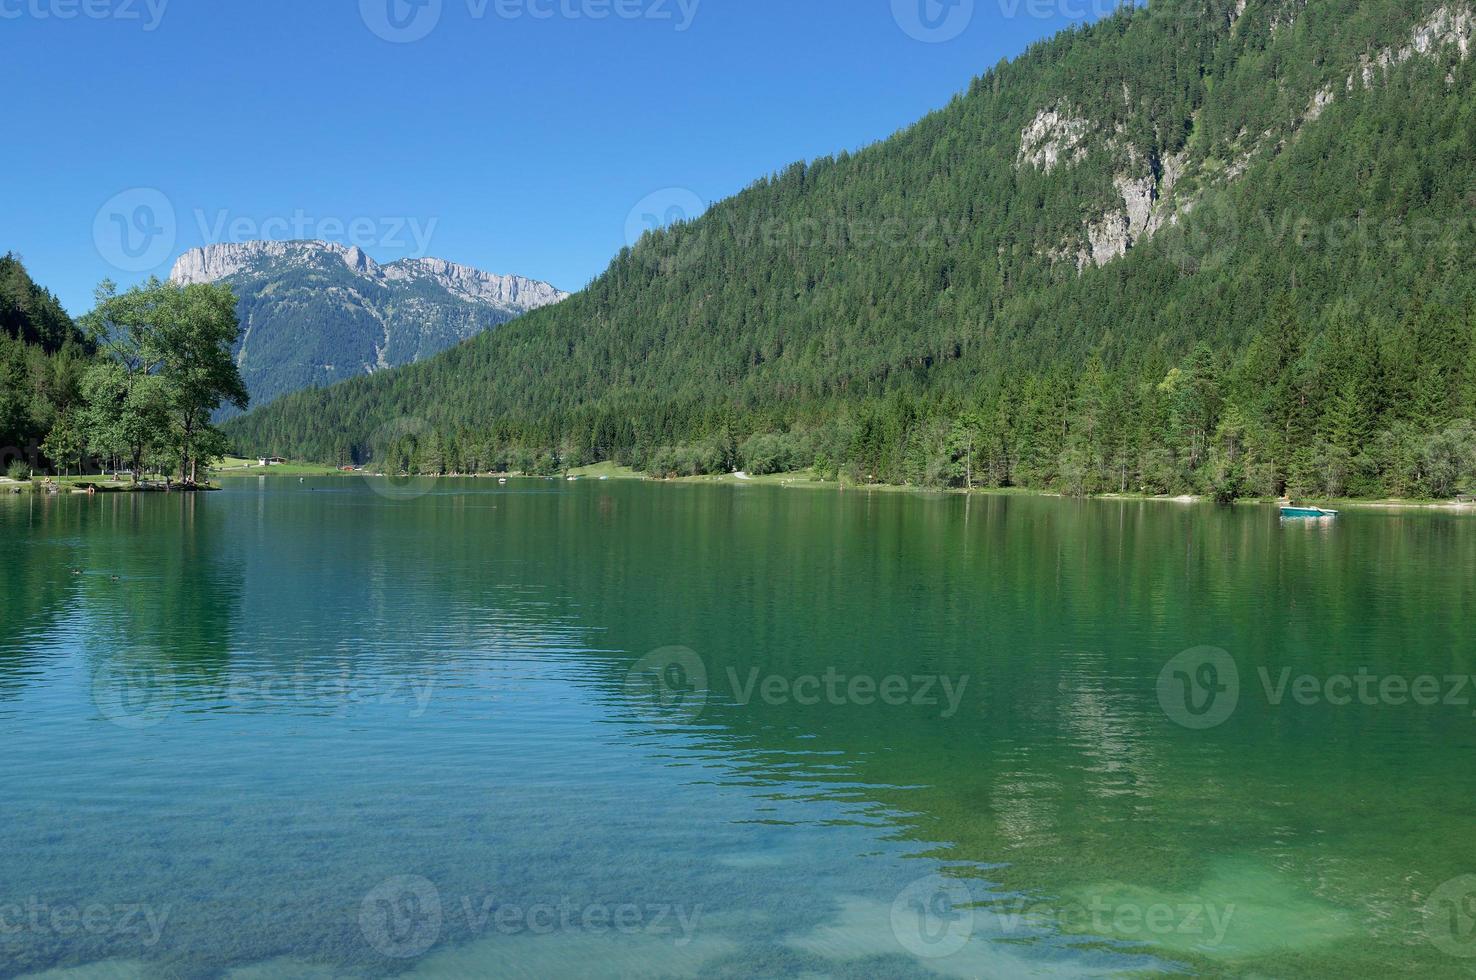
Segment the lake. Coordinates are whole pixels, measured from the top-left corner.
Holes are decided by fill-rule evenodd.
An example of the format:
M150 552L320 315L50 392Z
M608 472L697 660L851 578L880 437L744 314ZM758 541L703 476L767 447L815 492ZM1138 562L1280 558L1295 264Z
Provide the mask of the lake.
M1448 513L1351 511L1335 522L1282 522L1272 507L609 482L251 479L215 494L0 498L0 786L0 974L86 977L455 976L1140 976L1160 972L1282 976L1467 975L1476 961L1476 681L1476 522Z

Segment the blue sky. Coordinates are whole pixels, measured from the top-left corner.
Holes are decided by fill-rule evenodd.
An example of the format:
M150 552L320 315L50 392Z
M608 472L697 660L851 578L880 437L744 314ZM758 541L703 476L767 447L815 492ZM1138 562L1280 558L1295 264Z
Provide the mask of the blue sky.
M516 272L576 290L602 271L647 214L675 215L728 195L787 164L873 143L940 106L987 67L1069 24L1101 16L1112 0L0 0L0 77L10 94L4 182L0 184L0 249L14 250L73 313L86 312L95 283L108 276L125 285L167 270L180 251L206 242L307 236L356 243L381 262L424 253L498 272Z

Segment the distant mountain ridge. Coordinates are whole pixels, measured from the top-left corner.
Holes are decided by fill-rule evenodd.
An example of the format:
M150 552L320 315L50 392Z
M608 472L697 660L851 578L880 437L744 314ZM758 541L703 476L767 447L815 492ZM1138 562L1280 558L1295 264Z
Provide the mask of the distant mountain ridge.
M179 284L227 282L236 289L243 330L234 354L256 406L302 388L330 385L341 380L419 361L527 312L562 301L570 295L547 283L515 275L498 275L437 258L414 258L381 265L358 247L319 241L257 241L208 245L185 253L176 262L169 278Z

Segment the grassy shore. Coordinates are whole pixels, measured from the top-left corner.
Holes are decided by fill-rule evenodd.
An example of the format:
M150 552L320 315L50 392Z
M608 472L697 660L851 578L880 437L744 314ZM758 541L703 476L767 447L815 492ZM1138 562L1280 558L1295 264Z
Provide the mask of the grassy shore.
M320 464L292 462L264 467L255 459L248 459L236 457L227 457L209 467L212 476L231 477L241 476L264 477L285 477L353 475L363 475L352 473L341 473L336 467Z
M918 486L856 482L823 478L812 470L757 476L741 473L681 477L659 480L637 470L608 461L567 470L567 475L582 480L646 480L684 484L748 486L775 486L784 488L889 493L915 493L990 496L1066 496L1056 492L1019 488L942 489ZM264 467L255 459L228 457L209 467L212 478L281 477L377 476L368 472L344 472L331 465L293 462ZM1426 510L1476 514L1476 503L1463 503L1452 500L1396 499L1297 498L1297 503L1341 510ZM104 492L124 492L136 489L128 479L116 481L97 476L48 478L60 483L63 492L82 492L89 484ZM1101 494L1089 499L1145 501L1185 504L1204 503L1208 498L1192 495L1157 495L1141 493ZM19 484L0 477L0 494L43 492L42 478ZM1269 498L1241 498L1236 504L1273 505L1279 501ZM521 474L477 474L482 477L517 476Z
M573 468L568 471L568 475L584 479L641 480L646 479L646 475L627 467L621 466L612 462L602 462L588 466Z

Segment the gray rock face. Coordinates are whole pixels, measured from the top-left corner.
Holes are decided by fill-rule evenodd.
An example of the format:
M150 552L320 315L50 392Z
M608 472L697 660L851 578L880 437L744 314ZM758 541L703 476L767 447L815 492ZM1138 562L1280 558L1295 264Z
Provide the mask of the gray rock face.
M408 259L381 265L357 247L325 242L258 241L205 246L183 254L174 265L170 280L182 284L227 282L236 290L243 330L234 355L256 406L301 388L331 384L353 376L418 361L523 314L563 300L568 294L544 282L513 275L497 275L435 258Z
M1090 122L1059 107L1041 111L1021 132L1021 145L1017 158L1017 167L1027 165L1049 173L1063 162L1078 163L1085 157L1084 141L1091 129Z
M1166 225L1174 222L1178 218L1173 208L1172 193L1184 170L1186 154L1165 158L1160 174L1147 173L1142 175L1117 174L1115 184L1124 206L1119 210L1110 210L1097 222L1088 225L1086 229L1089 248L1081 253L1078 259L1078 268L1085 268L1087 264L1103 265L1124 255L1137 243L1151 237ZM1183 208L1186 212L1193 206L1188 201Z
M1462 61L1471 55L1473 36L1476 32L1476 15L1467 3L1440 7L1412 30L1409 43L1399 48L1385 48L1374 57L1364 56L1358 70L1348 76L1345 87L1351 93L1359 82L1366 88L1370 87L1392 67L1402 64L1416 57L1432 57L1445 47L1455 45Z
M1192 161L1187 151L1159 160L1156 168L1123 143L1122 132L1111 133L1060 104L1043 109L1022 129L1016 167L1030 166L1045 173L1082 160L1093 147L1117 159L1120 164L1113 181L1121 201L1083 222L1081 244L1069 241L1041 249L1055 261L1068 261L1074 256L1078 271L1111 262L1193 213L1207 188L1240 180L1257 155L1282 152L1306 127L1316 124L1337 101L1358 88L1378 85L1392 68L1416 58L1442 58L1452 49L1465 62L1476 46L1476 11L1468 0L1441 6L1413 27L1406 43L1363 56L1352 73L1336 75L1314 93L1305 110L1283 126L1252 138L1217 170L1201 170L1203 161ZM1285 29L1295 21L1291 7L1273 19L1273 29ZM1197 177L1198 192L1176 192L1186 176ZM1241 0L1234 10L1235 21L1244 14L1247 5ZM1124 99L1132 98L1124 82ZM1454 75L1447 75L1447 84L1454 84Z
M561 301L569 295L546 283L517 276L500 276L435 258L406 259L383 267L382 272L386 278L399 281L429 281L468 302L484 303L527 311Z
M437 258L417 258L381 265L357 247L327 242L296 242L256 241L243 243L214 244L191 250L181 255L172 268L170 280L182 284L217 282L264 264L299 261L306 265L325 255L337 256L349 271L377 282L430 283L467 302L490 304L518 314L560 301L570 295L547 283L514 275L497 275Z

